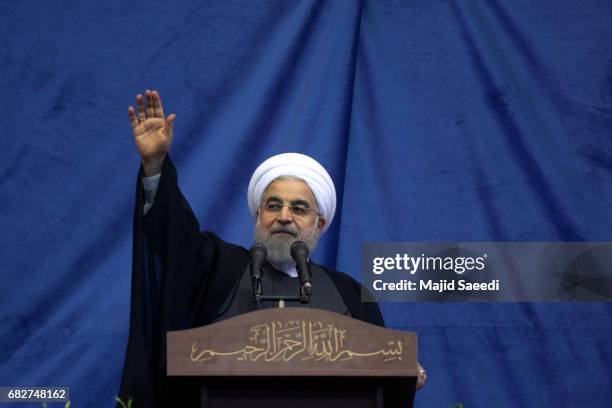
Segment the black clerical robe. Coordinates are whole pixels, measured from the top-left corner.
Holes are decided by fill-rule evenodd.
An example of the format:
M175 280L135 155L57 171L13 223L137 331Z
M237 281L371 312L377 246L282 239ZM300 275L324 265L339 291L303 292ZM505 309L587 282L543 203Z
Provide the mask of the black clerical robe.
M166 377L166 332L196 327L227 318L251 309L250 293L245 287L245 276L249 263L248 249L223 241L212 232L200 232L198 221L178 188L176 171L170 159L166 158L153 205L143 217L144 191L139 173L134 218L130 329L119 397L126 402L131 398L135 407L198 406L198 388L188 380ZM376 303L361 303L361 285L348 275L313 264L313 306L347 314L358 319L383 326L383 320ZM280 291L276 294L297 294L297 279L288 277L266 264L264 290Z

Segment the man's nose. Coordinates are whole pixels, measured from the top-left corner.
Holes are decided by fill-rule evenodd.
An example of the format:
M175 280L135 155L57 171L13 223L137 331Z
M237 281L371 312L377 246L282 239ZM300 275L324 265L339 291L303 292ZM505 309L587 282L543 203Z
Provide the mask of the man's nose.
M288 205L284 205L281 209L280 213L279 214L278 221L284 224L287 224L293 222L293 216Z

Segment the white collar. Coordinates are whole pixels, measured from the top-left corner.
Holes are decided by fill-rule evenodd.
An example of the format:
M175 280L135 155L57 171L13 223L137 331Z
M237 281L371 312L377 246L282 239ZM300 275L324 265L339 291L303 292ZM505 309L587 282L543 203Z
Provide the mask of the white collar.
M298 277L298 274L295 263L291 262L292 263L287 263L278 265L276 264L270 263L274 268L284 273L290 277L294 278Z

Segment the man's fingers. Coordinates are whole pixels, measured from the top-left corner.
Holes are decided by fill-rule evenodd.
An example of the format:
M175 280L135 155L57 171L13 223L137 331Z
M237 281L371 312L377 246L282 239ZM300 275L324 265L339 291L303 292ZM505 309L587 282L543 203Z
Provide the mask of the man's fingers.
M134 129L139 125L138 119L137 119L134 108L131 106L129 106L128 110L128 114L130 122L131 128Z
M148 89L145 93L146 101L146 114L148 118L150 118L155 117L155 113L153 99L153 93L149 90Z
M143 103L143 96L140 94L139 93L136 97L137 102L138 114L138 120L140 121L145 119L146 117L145 111Z
M132 129L135 136L152 130L160 130L159 127L163 124L163 131L171 137L172 125L177 116L173 114L164 119L164 115L160 97L158 91L146 90L143 96L141 93L136 96L137 106L137 113L132 105L128 109L128 113Z
M421 363L417 363L418 365L418 374L416 388L417 390L421 388L425 383L427 380L427 374L426 372L420 364Z
M172 113L173 114L168 115L168 116L165 120L165 125L166 131L167 131L169 135L172 129L173 122L175 121L176 117L176 115Z
M162 105L159 93L157 91L153 91L153 101L154 107L155 117L160 118L164 118L163 106Z

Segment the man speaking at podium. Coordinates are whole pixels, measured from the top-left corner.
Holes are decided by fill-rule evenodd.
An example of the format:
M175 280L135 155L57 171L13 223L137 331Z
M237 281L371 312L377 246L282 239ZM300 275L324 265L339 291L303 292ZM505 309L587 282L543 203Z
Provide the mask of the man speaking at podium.
M296 153L281 154L268 159L255 170L248 187L248 205L255 222L254 242L258 245L250 252L256 255L263 253L262 266L253 272L251 257L247 249L224 241L212 232L200 232L199 223L178 187L176 170L168 156L173 136L172 125L176 117L173 113L165 117L159 93L147 90L144 95L137 95L137 110L130 106L128 112L132 131L142 164L138 179L134 224L130 330L119 397L124 401L132 399L135 407L177 406L176 402L197 406L199 396L197 387L187 381L176 382L172 377L166 377L166 332L205 325L263 307L278 307L280 301L266 301L264 296L290 299L301 293L307 303L287 302L287 306L305 306L329 310L381 326L385 324L375 302L361 302L361 285L347 275L309 262L306 254L315 249L319 236L330 226L336 208L336 194L332 179L322 166L312 158ZM254 276L264 297L257 303L253 301ZM295 260L296 250L301 244L303 262ZM304 269L309 269L310 276L304 276Z

